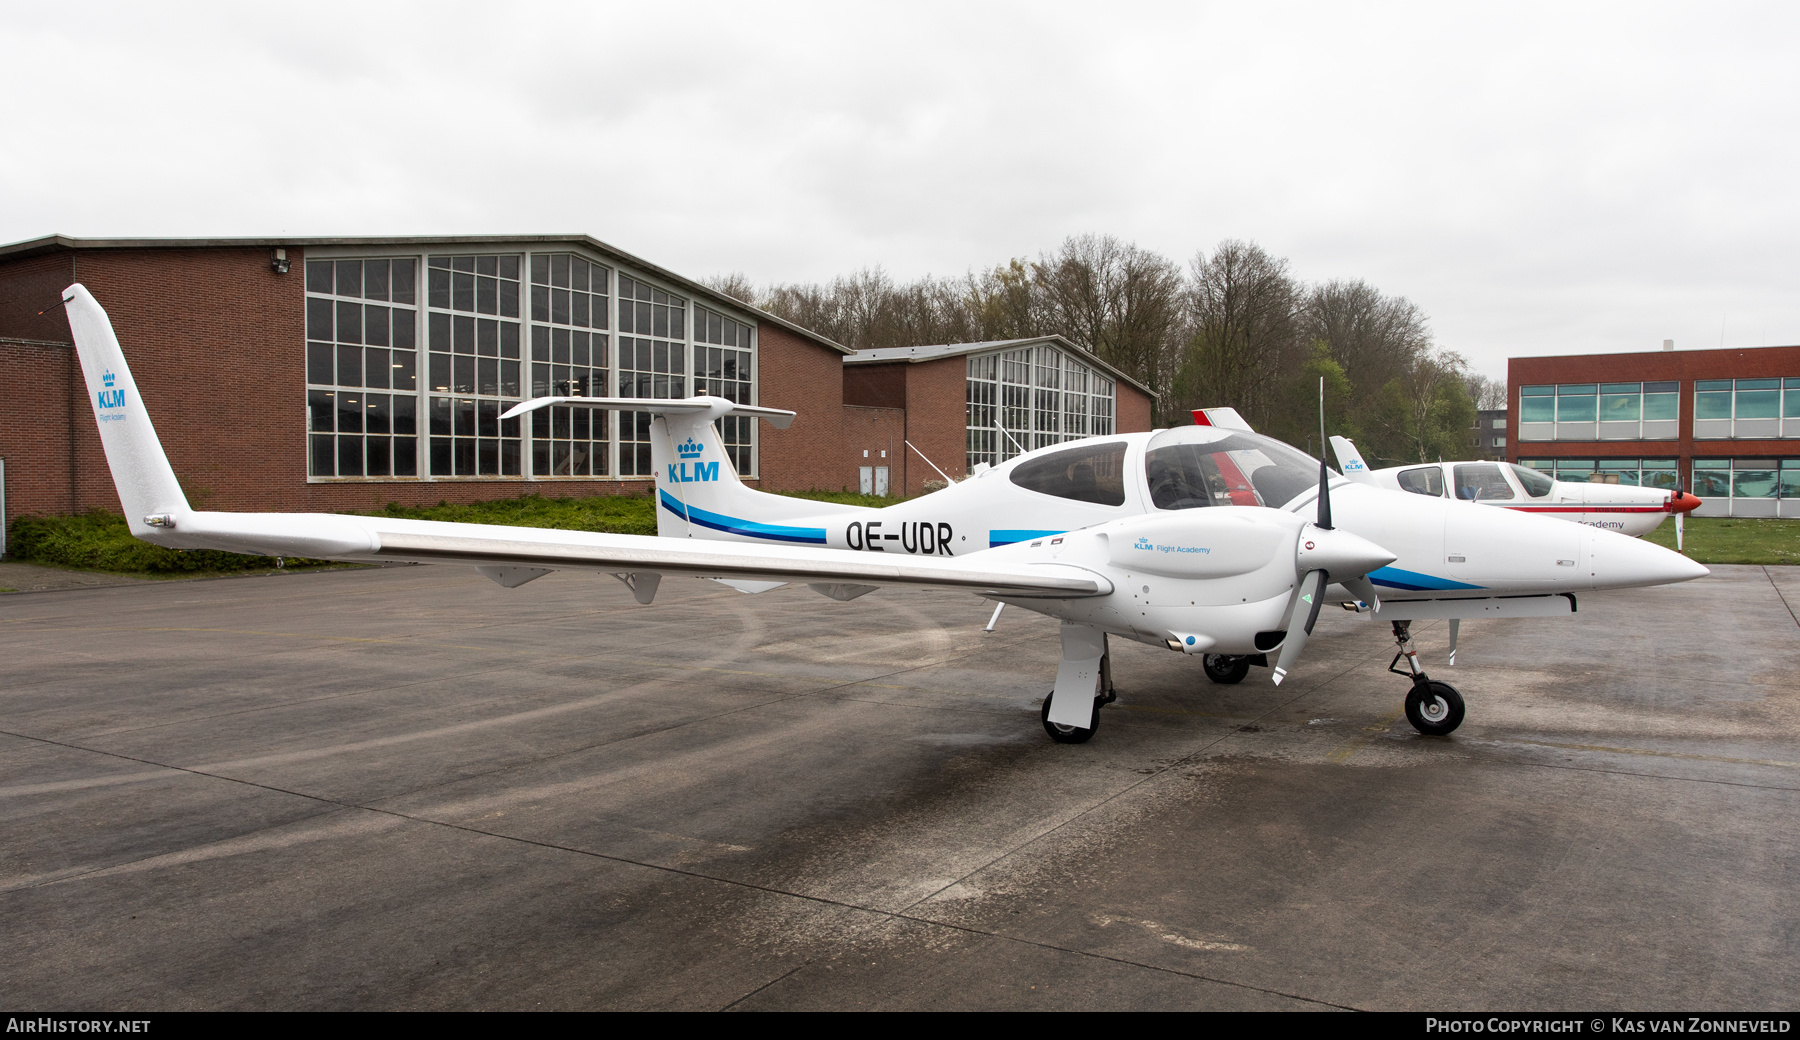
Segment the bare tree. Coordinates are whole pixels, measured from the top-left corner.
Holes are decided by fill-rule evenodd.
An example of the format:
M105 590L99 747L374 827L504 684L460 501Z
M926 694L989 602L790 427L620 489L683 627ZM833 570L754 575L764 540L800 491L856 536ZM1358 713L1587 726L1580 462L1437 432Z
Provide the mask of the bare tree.
M1040 313L1037 322L1040 332L1058 332L1093 349L1099 357L1161 393L1171 385L1182 325L1182 276L1178 266L1158 254L1108 236L1083 235L1066 239L1056 254L1046 254L1030 267Z
M970 273L964 280L964 305L978 340L1000 340L1026 338L1045 334L1041 289L1034 282L1032 269L1024 259L1017 258L980 274Z
M1227 239L1209 256L1198 252L1190 267L1189 309L1192 334L1183 360L1179 405L1189 408L1222 403L1235 407L1253 424L1264 418L1279 396L1281 384L1297 375L1303 363L1297 317L1299 290L1287 272L1287 260L1273 257L1254 243Z
M1508 403L1507 384L1505 380L1469 372L1464 378L1466 392L1476 408L1486 410L1506 408Z
M712 276L701 281L708 288L752 306L757 306L757 295L754 285L742 271Z
M1390 382L1407 374L1417 360L1431 351L1432 342L1426 315L1416 305L1402 297L1387 297L1365 282L1336 280L1314 286L1306 293L1299 319L1306 338L1323 342L1351 380L1358 398L1365 404L1381 393Z

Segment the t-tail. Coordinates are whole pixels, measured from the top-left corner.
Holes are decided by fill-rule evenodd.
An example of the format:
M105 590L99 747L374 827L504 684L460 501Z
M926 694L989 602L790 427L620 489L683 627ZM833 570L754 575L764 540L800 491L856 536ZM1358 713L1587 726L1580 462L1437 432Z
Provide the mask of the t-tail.
M785 522L839 512L862 511L860 507L836 505L764 493L746 486L734 469L714 423L727 415L761 418L784 430L796 415L791 411L742 405L712 395L680 399L546 397L529 400L510 408L504 417L518 416L541 407L567 405L625 412L650 412L654 417L651 424L652 463L656 486L658 530L660 536L825 545L825 531L815 525L797 526Z
M1375 487L1376 482L1360 454L1351 441L1341 436L1334 435L1328 439L1340 463L1340 470L1347 479Z
M106 312L82 284L77 283L64 290L62 297L105 453L132 535L155 541L155 536L173 529L191 510L164 452Z

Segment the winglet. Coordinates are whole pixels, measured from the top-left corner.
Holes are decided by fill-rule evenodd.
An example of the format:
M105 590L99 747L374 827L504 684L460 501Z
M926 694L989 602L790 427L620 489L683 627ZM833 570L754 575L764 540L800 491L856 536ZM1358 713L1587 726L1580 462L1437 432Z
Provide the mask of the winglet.
M1334 436L1328 438L1340 463L1340 470L1347 479L1372 486L1376 483L1372 475L1352 442L1341 436Z
M165 454L123 354L108 315L84 286L78 283L65 288L62 297L106 457L132 534L156 542L155 534L175 528L191 510Z

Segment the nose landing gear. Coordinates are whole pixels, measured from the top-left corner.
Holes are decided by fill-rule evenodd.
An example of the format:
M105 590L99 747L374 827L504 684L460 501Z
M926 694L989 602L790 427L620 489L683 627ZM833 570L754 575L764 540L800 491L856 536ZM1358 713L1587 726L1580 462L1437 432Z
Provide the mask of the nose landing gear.
M1459 727L1465 716L1465 705L1460 693L1448 683L1430 679L1419 666L1410 636L1410 620L1396 620L1391 623L1398 650L1389 667L1389 671L1410 678L1413 684L1405 700L1405 712L1408 720L1420 734L1438 736L1447 735ZM1396 667L1404 658L1406 670Z

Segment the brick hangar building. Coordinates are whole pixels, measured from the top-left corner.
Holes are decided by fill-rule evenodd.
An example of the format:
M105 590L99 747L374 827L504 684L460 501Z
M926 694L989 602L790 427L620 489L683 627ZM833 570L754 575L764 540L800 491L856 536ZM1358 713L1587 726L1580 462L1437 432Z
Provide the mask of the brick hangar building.
M1152 396L1147 389L1063 337L855 353L829 339L587 236L176 240L83 240L56 236L0 247L0 482L5 518L119 508L59 301L62 288L81 281L108 310L173 467L197 509L325 511L540 495L648 494L651 486L648 417L561 406L502 423L498 415L520 399L547 394L671 398L703 393L799 413L787 431L728 417L720 429L733 463L747 481L769 490L861 488L916 495L930 482L1065 439L1149 429Z

